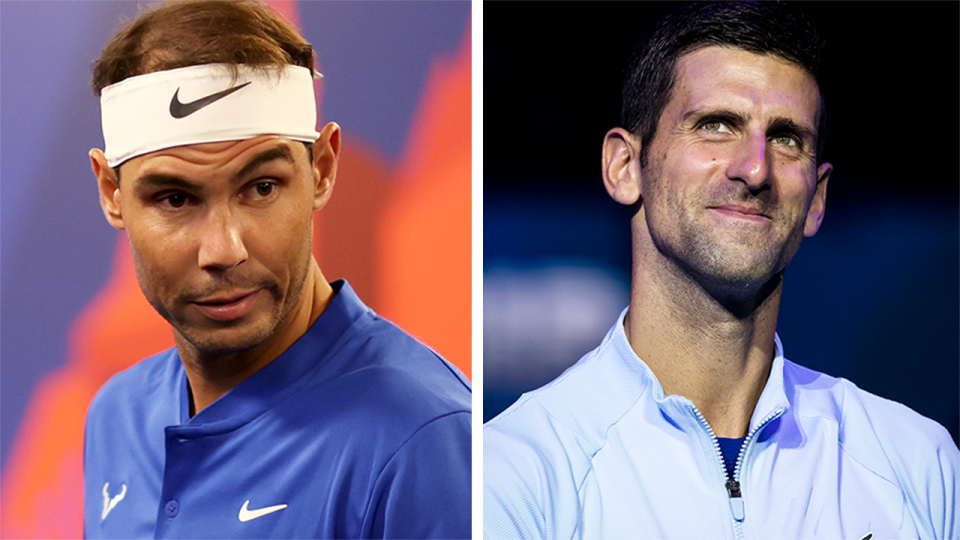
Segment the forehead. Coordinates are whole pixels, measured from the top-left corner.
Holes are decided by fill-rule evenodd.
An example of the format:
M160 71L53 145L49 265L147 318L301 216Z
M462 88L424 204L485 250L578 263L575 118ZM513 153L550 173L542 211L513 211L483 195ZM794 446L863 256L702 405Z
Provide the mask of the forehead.
M755 117L785 116L816 130L819 115L820 99L817 83L812 75L797 65L779 57L767 54L763 55L732 47L710 46L683 55L677 62L676 78L671 98L665 110L679 109L681 115L685 112L706 108L721 108L747 113Z

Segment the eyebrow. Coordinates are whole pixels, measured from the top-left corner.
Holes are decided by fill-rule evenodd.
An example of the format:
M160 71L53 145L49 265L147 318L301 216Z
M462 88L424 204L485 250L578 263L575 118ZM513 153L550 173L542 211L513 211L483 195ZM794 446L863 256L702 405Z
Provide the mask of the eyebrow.
M768 134L784 133L785 132L796 134L802 140L806 142L811 146L815 145L817 141L817 135L816 131L796 122L790 118L782 117L775 117L769 124L766 130Z
M242 178L249 175L261 166L269 162L277 160L284 160L294 165L295 162L289 147L285 146L279 146L261 153L256 156L245 165L235 177Z
M803 142L815 146L818 137L816 131L787 117L778 116L771 119L765 129L765 134L770 135L787 132L797 135ZM724 109L716 109L702 108L687 112L682 118L683 123L694 117L698 123L704 119L714 118L732 123L736 125L743 125L748 121L749 117L736 112Z
M177 176L173 175L158 173L150 173L134 180L135 191L142 192L149 190L151 188L174 188L186 191L195 192L203 189L200 184L194 183Z
M705 119L714 118L738 125L742 125L747 122L748 117L733 111L725 109L699 108L685 113L681 119L684 124L692 118L697 120L697 124Z
M147 173L135 181L137 191L142 191L152 188L173 188L193 192L201 191L203 187L201 184L189 181L179 176L161 173ZM295 163L292 154L287 146L280 146L260 153L253 158L239 171L235 178L239 179L248 176L260 167L272 161L283 160L292 164Z

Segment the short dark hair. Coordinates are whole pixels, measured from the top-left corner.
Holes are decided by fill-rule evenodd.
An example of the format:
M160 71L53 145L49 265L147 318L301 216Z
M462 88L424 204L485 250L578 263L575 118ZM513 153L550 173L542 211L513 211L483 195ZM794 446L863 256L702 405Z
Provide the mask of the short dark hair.
M263 67L283 67L291 64L314 70L314 54L311 45L289 24L264 3L254 0L190 0L165 3L142 13L118 32L107 44L94 65L92 83L97 96L107 86L137 75L197 65L221 63L233 66L244 64Z
M671 97L677 74L677 62L681 56L708 46L731 46L754 53L774 55L795 64L812 75L817 82L820 95L820 112L818 122L817 163L821 163L829 128L829 116L820 79L824 44L814 28L802 15L780 1L770 2L709 2L688 4L661 18L644 33L629 60L623 75L621 125L642 140L641 165L646 166L649 147L655 135L660 117Z

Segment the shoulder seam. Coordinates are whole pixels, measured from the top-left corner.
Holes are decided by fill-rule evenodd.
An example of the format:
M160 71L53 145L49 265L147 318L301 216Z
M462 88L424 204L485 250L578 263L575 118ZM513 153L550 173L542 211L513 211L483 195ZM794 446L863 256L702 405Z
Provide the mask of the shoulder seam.
M639 393L637 397L630 406L625 408L621 415L613 422L608 426L604 433L603 441L590 456L590 466L583 478L580 479L577 486L578 497L589 473L593 468L593 462L596 457L605 447L609 439L609 431L618 425L625 415L635 407L646 391L646 388Z

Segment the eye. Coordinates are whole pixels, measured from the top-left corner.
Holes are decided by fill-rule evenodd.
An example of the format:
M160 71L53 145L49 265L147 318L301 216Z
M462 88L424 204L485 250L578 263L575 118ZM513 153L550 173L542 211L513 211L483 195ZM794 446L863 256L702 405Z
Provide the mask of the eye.
M729 127L724 123L720 121L716 120L708 120L700 125L700 129L708 131L718 132L723 133L730 133L731 131Z
M773 143L786 146L800 146L797 138L791 135L780 135L774 137L771 139Z
M158 202L163 203L173 208L182 208L188 201L188 197L185 193L173 192L164 195L158 198Z
M258 181L251 184L249 184L242 196L249 199L254 199L254 200L270 198L275 192L277 187L277 183L273 181Z
M275 184L268 182L261 182L257 184L256 183L255 188L256 192L259 196L264 197L268 196L274 191Z

